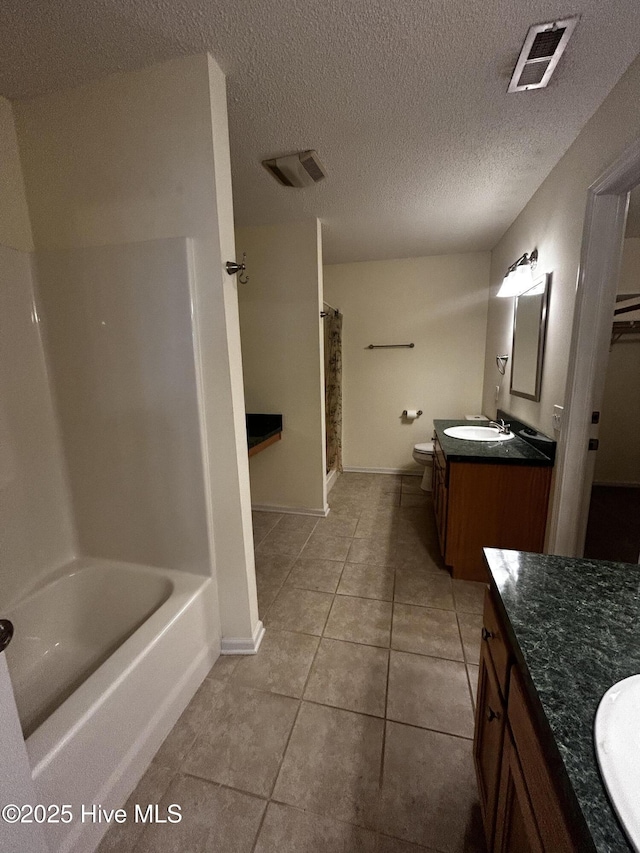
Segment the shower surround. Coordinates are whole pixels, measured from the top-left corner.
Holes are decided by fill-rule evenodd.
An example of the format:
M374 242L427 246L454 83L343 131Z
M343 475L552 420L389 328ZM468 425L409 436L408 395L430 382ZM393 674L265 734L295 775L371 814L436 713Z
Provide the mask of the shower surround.
M221 650L217 590L210 568L194 342L190 242L179 238L120 246L96 247L36 253L37 274L23 257L10 256L17 271L3 295L2 315L15 336L2 362L5 407L5 446L21 456L4 460L4 478L15 476L35 453L33 490L15 480L25 500L16 504L21 521L64 520L67 539L48 557L43 548L37 572L24 565L21 588L3 602L3 615L12 620L16 633L6 655L36 790L45 803L69 803L76 815L85 802L121 804ZM47 826L47 841L55 851L89 850L104 828L75 821ZM46 468L55 488L36 487L38 471ZM63 537L53 524L41 532L35 524L33 534Z

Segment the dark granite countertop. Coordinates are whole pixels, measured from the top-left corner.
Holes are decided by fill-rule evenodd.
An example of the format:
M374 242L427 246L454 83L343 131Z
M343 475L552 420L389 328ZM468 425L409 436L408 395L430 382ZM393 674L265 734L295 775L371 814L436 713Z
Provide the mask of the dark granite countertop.
M281 414L262 414L246 413L246 423L248 446L249 450L277 434L283 431L283 419Z
M446 428L454 426L482 426L487 424L462 420L434 420L434 428L443 451L448 461L482 462L517 465L550 466L554 464L551 458L538 450L517 434L514 438L507 441L484 442L478 441L471 441L453 438L444 434Z
M593 737L594 717L601 698L610 686L622 679L640 672L640 565L541 555L497 549L484 549L491 576L491 585L498 594L498 603L537 713L539 726L561 784L579 822L586 831L584 848L606 853L631 850L610 803L599 772Z

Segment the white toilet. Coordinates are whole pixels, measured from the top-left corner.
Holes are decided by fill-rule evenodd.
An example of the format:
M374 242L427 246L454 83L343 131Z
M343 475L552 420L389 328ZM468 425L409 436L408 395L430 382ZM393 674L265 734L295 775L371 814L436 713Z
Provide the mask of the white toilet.
M433 448L433 441L427 441L429 442L419 443L414 446L413 453L413 458L419 465L424 466L424 472L422 477L421 490L428 492L432 491Z
M412 457L419 465L424 466L424 472L422 477L421 486L422 491L432 492L433 453L433 441L415 444L414 447ZM465 420L472 421L489 421L484 415L465 415Z

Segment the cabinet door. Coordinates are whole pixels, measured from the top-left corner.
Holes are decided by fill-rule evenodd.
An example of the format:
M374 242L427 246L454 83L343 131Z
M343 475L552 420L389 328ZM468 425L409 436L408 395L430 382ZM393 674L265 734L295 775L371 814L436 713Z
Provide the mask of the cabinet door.
M446 538L447 504L446 470L443 466L441 456L438 452L434 452L432 483L434 512L435 512L437 532L439 541L441 554L445 555Z
M555 788L554 777L548 763L548 759L539 737L526 697L526 693L520 672L516 667L512 667L509 686L508 716L511 733L520 764L524 771L529 799L536 816L536 820L544 850L550 853L577 853L581 849L580 844L576 842Z
M494 832L505 722L505 710L487 646L483 644L480 662L474 741L474 757L484 828L488 846L490 850Z
M495 836L494 844L489 849L496 853L545 853L516 750L508 728L507 728L504 739L500 785Z

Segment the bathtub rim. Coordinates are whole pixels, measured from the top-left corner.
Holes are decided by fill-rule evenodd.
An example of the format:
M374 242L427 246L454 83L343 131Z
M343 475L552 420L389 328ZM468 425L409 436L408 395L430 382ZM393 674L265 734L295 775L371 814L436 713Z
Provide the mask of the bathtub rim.
M149 649L159 643L172 626L207 586L214 582L212 578L179 571L86 557L74 562L74 567L79 561L87 564L78 569L57 572L51 583L56 583L68 576L96 564L116 567L147 574L161 574L172 583L173 588L166 600L48 717L31 734L25 741L34 779L48 767L76 734L129 676L147 655ZM21 603L48 585L44 583L23 599Z

